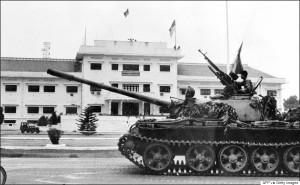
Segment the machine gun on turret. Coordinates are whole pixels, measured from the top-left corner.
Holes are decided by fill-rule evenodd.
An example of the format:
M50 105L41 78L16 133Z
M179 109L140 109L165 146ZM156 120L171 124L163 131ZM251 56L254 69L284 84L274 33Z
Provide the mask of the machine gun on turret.
M204 56L205 60L207 60L210 65L210 66L207 67L219 78L221 83L232 90L233 90L234 93L237 93L239 89L237 85L235 84L233 80L230 76L219 69L206 55L206 52L205 54L199 49L198 51Z

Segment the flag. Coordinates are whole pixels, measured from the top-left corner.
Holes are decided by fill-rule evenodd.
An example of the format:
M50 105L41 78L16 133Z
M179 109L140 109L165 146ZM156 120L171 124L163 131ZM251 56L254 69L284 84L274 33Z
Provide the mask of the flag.
M235 73L236 74L240 74L243 69L241 61L240 54L242 47L243 43L242 43L238 51L238 53L233 63L231 68L231 72Z
M172 37L174 31L176 31L176 27L175 20L174 20L169 30L170 32L170 37Z
M128 8L124 13L124 16L127 17L129 13L129 12Z

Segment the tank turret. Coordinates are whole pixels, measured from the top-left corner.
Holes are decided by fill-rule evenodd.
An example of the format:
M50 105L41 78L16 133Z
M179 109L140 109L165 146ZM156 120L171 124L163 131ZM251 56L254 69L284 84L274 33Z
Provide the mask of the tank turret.
M233 94L229 97L226 98L212 99L212 101L205 102L198 100L194 98L195 92L193 88L189 86L186 91L185 98L184 100L173 98L169 101L166 101L151 97L136 93L113 87L85 79L77 77L73 75L67 73L52 69L48 69L47 72L49 74L61 78L86 84L92 86L104 89L109 91L127 96L163 107L168 108L170 113L169 118L175 118L182 117L206 119L223 119L238 120L244 122L256 121L260 121L265 120L266 117L271 117L264 113L261 106L259 106L261 101L257 100L257 101L252 99L253 93L249 94ZM229 85L229 81L230 77L226 74L222 73L222 75L218 75L223 82L225 78L226 79L224 83L225 85ZM273 107L271 112L274 113L276 109L276 104L275 107L272 105ZM218 70L215 74L222 72L218 69ZM270 112L266 113L270 115ZM215 67L215 65L210 61ZM270 109L270 105L268 109ZM222 77L219 76L226 76Z

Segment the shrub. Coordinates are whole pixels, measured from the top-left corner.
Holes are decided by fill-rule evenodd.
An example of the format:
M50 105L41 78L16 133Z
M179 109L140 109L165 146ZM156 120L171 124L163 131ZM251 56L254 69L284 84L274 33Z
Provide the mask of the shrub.
M47 130L48 135L53 145L54 144L59 144L59 140L61 136L63 133L64 132L55 128L50 127L49 130Z
M99 120L95 117L97 116L92 112L92 108L88 107L83 110L82 114L79 115L79 119L75 119L80 123L76 123L78 126L78 130L81 131L96 131L98 124L96 122Z

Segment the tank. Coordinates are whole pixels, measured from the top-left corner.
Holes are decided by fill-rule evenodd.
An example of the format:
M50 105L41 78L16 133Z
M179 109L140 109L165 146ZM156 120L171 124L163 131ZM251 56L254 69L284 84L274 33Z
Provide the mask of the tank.
M151 119L145 119L139 120L131 126L128 132L119 138L118 147L121 154L134 164L148 173L153 174L199 175L232 175L259 176L263 175L274 176L297 176L299 172L300 142L299 117L300 109L296 111L290 111L290 116L284 117L277 111L275 98L271 96L255 96L255 90L261 82L262 77L254 87L252 92L247 94L238 94L232 86L229 76L217 70L212 65L211 69L226 87L232 89L233 94L214 98L204 103L194 98L195 90L191 87L187 88L184 101L173 98L169 101L165 101L105 85L84 79L59 71L48 69L47 73L62 78L86 84L124 95L167 108L170 112L169 117L163 120Z

